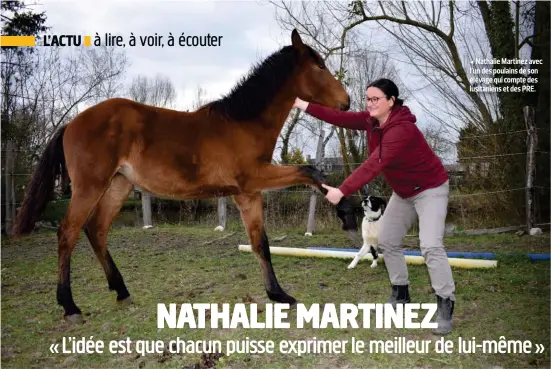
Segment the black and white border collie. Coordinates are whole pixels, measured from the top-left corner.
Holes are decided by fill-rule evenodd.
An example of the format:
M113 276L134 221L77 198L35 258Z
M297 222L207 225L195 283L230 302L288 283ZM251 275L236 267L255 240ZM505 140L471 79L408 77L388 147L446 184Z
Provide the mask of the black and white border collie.
M374 259L370 267L373 268L377 266L378 252L377 253L378 236L381 218L382 218L387 204L383 198L375 196L365 196L362 201L362 207L364 211L364 217L362 223L362 231L363 245L359 252L356 255L351 263L349 264L348 269L354 268L362 257L363 257L370 251Z

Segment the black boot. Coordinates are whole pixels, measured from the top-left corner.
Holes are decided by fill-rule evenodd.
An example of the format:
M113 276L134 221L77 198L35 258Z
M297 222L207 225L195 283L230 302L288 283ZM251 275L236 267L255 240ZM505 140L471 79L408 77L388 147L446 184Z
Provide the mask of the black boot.
M436 321L439 327L433 329L434 334L442 335L446 335L452 331L452 319L454 308L454 301L449 298L445 299L437 295L437 302L438 308Z
M411 302L408 285L392 285L392 295L388 301L387 303L390 303L395 308L398 303L402 304Z

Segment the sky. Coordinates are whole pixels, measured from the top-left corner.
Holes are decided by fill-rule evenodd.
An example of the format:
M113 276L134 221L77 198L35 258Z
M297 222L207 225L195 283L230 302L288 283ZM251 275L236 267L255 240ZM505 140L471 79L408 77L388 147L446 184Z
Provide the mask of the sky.
M208 98L216 98L225 93L249 70L253 63L275 51L285 42L290 44L290 35L284 35L277 23L273 14L273 6L265 1L143 1L57 1L43 0L34 9L46 11L48 25L52 27L48 34L62 34L99 35L104 38L104 34L121 35L127 43L132 32L139 40L139 36L162 35L166 44L170 31L177 41L182 33L186 36L222 36L220 47L168 47L126 46L125 50L130 64L125 75L128 81L138 74L153 77L158 74L170 77L178 94L178 105L191 105L196 89L199 85L206 90Z
M125 86L137 75L152 77L159 75L170 77L177 93L177 108L190 109L195 98L198 85L205 90L207 100L216 99L227 93L249 70L256 63L281 47L291 43L289 31L283 30L277 22L275 7L266 0L228 1L202 1L180 0L162 1L140 0L96 0L70 1L42 0L33 7L36 11L46 11L49 34L99 35L103 39L106 33L122 36L126 45L124 49L130 63L125 74ZM222 36L221 47L170 47L166 45L169 32L177 39L183 34L201 36L209 35ZM374 25L363 29L373 46L379 48L392 48L387 35ZM128 46L131 33L139 39L139 36L163 35L165 47ZM303 150L305 155L315 156L317 141L306 133L297 137L294 144ZM413 66L405 64L396 64L403 82L414 88L420 85L412 78ZM419 126L429 122L417 100L413 97L406 102L418 118ZM327 156L339 153L337 139L325 152ZM417 89L417 95L431 93Z

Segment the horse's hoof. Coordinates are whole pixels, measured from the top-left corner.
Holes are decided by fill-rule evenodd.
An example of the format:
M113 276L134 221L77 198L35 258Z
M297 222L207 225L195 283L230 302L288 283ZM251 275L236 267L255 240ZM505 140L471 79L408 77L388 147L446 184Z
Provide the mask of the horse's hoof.
M117 300L117 303L120 308L121 306L121 308L130 306L134 304L132 299L129 295L128 297L122 300Z
M290 296L288 296L288 300L287 298L284 302L281 303L285 303L289 304L289 309L292 310L296 310L297 306L297 300Z
M273 293L267 292L269 299L278 303L285 303L289 304L291 308L296 307L297 301L292 297L283 292L284 293Z
M64 318L68 323L73 324L83 324L84 322L82 314L74 314L70 315L66 315Z
M305 165L303 166L299 166L298 170L304 175L313 179L314 184L320 184L326 181L327 175L322 171L317 168L313 165Z

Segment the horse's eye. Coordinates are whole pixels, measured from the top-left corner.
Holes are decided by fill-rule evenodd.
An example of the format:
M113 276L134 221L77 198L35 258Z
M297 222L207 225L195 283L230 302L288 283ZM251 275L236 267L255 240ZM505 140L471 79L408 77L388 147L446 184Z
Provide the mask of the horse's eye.
M320 64L317 66L321 69L325 69L325 65L321 64Z

